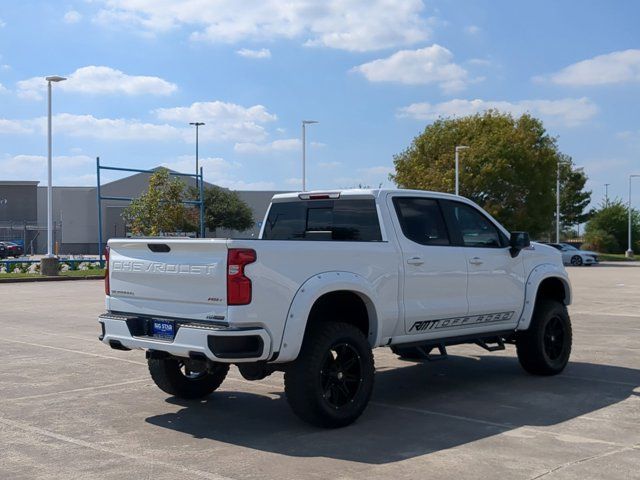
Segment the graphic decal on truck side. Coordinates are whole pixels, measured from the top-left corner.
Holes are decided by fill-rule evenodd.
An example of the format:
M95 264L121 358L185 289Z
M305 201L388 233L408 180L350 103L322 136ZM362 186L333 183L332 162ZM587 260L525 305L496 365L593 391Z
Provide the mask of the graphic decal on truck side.
M512 318L515 312L512 311L508 312L504 312L476 315L435 320L419 321L414 323L409 330L410 333L411 331L420 332L430 330L446 329L458 327L463 327L476 326L482 324L508 321Z

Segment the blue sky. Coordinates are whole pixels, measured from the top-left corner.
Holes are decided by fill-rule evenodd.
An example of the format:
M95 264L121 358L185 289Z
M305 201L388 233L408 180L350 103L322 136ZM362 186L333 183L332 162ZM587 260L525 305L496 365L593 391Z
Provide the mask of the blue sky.
M187 122L202 121L200 152L206 180L239 189L299 189L301 172L300 120L313 119L321 122L308 129L308 188L337 188L363 184L392 186L386 177L392 168L392 156L407 147L414 136L439 115L462 115L493 107L517 113L527 111L542 118L550 134L559 137L560 149L586 170L597 204L608 182L610 196L626 197L628 173L640 171L640 9L637 1L551 1L521 2L494 0L453 1L385 0L278 1L272 0L100 0L45 2L3 2L0 12L0 179L46 180L45 75L67 75L70 80L54 86L54 182L59 185L95 185L94 159L98 154L105 164L144 168L165 165L182 170L193 167L194 135Z

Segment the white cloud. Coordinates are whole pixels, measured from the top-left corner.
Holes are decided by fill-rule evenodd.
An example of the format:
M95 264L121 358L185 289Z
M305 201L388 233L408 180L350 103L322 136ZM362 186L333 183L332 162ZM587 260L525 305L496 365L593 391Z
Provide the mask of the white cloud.
M63 134L74 137L83 137L107 140L159 140L185 139L189 129L181 129L165 124L144 123L134 119L112 118L98 118L91 115L78 115L63 113L53 116L53 129L58 134ZM20 120L0 119L0 133L8 134L17 133L23 134L34 133L44 134L46 130L46 117L39 117L34 119Z
M439 45L435 44L429 47L415 50L401 50L386 58L375 60L355 67L351 70L361 73L371 82L394 82L411 85L417 85L438 84L443 91L448 92L464 89L469 81L467 70L452 61L453 55L449 50Z
M382 176L386 179L388 175L394 171L393 167L387 166L373 166L375 167L363 168L358 170L368 177Z
M301 39L307 46L320 46L351 51L367 51L413 44L427 39L430 33L429 24L423 17L424 5L422 0L405 0L401 2L393 2L389 0L335 0L324 2L309 0L247 0L240 2L233 0L164 0L160 2L156 0L103 0L104 7L94 19L99 23L108 26L122 24L135 29L161 33L183 26L191 29L191 40L219 43L235 43L245 40Z
M295 177L291 177L293 178L288 178L283 181L285 185L297 188L301 188L302 180L301 178Z
M88 137L105 140L168 140L182 138L186 132L171 125L146 123L131 119L115 118L97 118L91 115L76 115L63 113L53 116L54 127L58 132L77 137ZM41 120L42 127L44 131L44 116Z
M244 141L258 142L263 140L268 136L263 124L275 121L277 116L268 112L264 106L260 105L245 107L237 104L218 101L211 102L197 102L185 107L164 108L156 109L154 112L159 119L172 122L178 122L187 126L189 122L205 122L205 126L199 128L200 135L203 140Z
M73 24L79 22L82 18L82 16L78 11L72 10L66 12L63 18L64 22L69 24Z
M480 27L476 25L470 25L466 27L465 28L464 30L467 34L472 35L476 35L480 33L482 31Z
M478 99L471 100L457 99L436 104L425 103L415 103L398 110L398 116L422 120L435 120L440 117L453 117L469 115L492 109L510 113L514 115L520 115L527 112L551 122L563 124L569 126L576 126L594 117L598 111L597 106L585 96L581 98L567 98L559 100L525 100L517 102L499 101L490 101Z
M199 166L203 167L204 180L210 183L216 183L214 179L227 178L233 171L238 169L241 165L237 163L233 163L219 157L205 157L199 159ZM162 163L161 165L178 172L186 173L195 171L195 160L193 155L182 155L175 160Z
M234 150L239 153L251 154L277 152L297 150L301 148L301 143L299 139L294 138L290 139L282 139L262 144L249 142L237 143L234 146Z
M264 59L271 58L271 54L270 49L264 48L257 50L253 50L244 48L236 51L237 54L243 57L255 59Z
M55 132L76 137L84 137L108 140L148 140L167 141L180 140L191 143L195 141L194 128L188 125L191 120L203 121L207 124L200 128L200 141L220 141L247 142L247 149L256 144L255 150L262 148L276 151L289 150L295 147L297 139L289 139L277 140L267 144L255 143L265 141L268 134L263 124L274 121L278 118L260 105L245 107L235 104L216 101L212 102L195 103L187 107L165 108L154 110L155 115L165 123L144 122L136 119L120 118L99 118L92 115L80 115L64 113L54 115L53 121ZM15 134L44 133L46 128L46 116L26 120L4 119L0 118L0 134Z
M222 180L218 185L223 186L232 190L276 190L276 183L269 181L261 181L249 182L242 180Z
M88 94L123 94L131 96L144 94L163 95L168 95L178 90L176 85L161 78L153 76L145 76L129 75L119 70L104 66L88 66L79 68L67 76L68 80L58 83L55 88L65 91ZM46 89L46 82L44 77L35 77L17 82L18 96L29 99L41 99Z
M546 76L533 77L537 81L543 81L548 80L558 85L575 86L594 86L601 85L640 82L640 49L631 49L622 51L618 51L598 56L572 64L553 74Z
M24 134L33 133L34 129L32 125L29 125L28 121L17 120L5 119L0 118L0 134Z
M9 92L7 91L9 90L0 83L0 94L5 93Z
M46 156L40 155L18 154L20 155L6 155L0 159L0 171L3 171L3 179L22 180L37 180L43 182L46 180L46 172L47 160ZM95 185L95 173L91 178L92 181L79 179L77 173L94 165L95 159L85 155L78 155L66 156L54 156L52 160L54 175L54 183L57 185Z
M337 161L332 161L328 162L322 162L318 163L318 167L328 169L330 169L338 167L342 165L341 162Z
M238 176L243 174L243 168L242 164L235 162L231 162L219 157L207 157L199 159L199 163L202 167L205 182L211 183L216 185L234 190L271 190L275 188L274 182L264 181L248 182L244 180L239 180ZM195 170L195 161L193 155L183 155L172 161L162 163L163 166L179 172L189 172Z

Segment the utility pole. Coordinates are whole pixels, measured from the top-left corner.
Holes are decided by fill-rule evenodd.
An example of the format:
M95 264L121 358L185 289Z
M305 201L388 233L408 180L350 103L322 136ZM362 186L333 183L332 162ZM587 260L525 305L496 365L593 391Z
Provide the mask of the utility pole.
M320 123L318 121L312 120L303 120L302 123L302 191L306 191L306 126L308 125Z

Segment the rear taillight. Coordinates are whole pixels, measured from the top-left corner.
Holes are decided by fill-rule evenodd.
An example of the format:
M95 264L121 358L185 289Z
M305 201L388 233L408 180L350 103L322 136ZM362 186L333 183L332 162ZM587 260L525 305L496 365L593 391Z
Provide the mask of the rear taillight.
M110 247L106 246L104 251L105 265L105 272L104 283L105 293L107 296L110 295L109 269L109 261Z
M256 261L256 252L252 249L237 249L233 248L228 250L227 265L227 305L246 305L251 303L252 293L252 284L250 279L244 275L244 270L245 266Z

